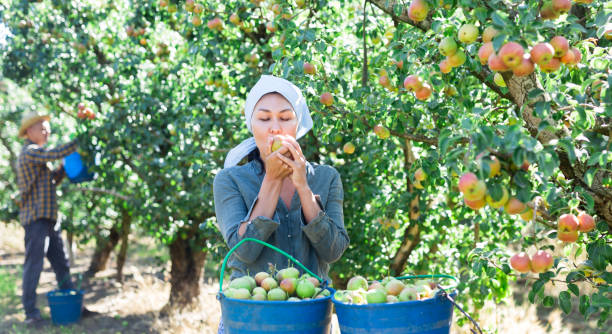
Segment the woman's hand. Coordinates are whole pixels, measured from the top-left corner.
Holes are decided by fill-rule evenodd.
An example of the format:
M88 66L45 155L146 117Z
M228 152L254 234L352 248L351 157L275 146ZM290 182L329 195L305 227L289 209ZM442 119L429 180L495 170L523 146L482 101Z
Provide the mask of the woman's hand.
M290 167L290 176L291 180L294 185L298 190L305 187L308 187L306 171L306 159L304 156L300 146L296 139L292 137L283 137L283 147L286 147L291 154L292 159L287 157L283 155L279 155L279 158L282 162Z
M282 155L289 152L288 146L284 145L279 149L273 152L271 150L272 145L274 137L270 136L266 145L264 155L264 161L266 172L266 176L271 180L276 180L281 181L292 173L290 166L283 162L280 157L288 159Z

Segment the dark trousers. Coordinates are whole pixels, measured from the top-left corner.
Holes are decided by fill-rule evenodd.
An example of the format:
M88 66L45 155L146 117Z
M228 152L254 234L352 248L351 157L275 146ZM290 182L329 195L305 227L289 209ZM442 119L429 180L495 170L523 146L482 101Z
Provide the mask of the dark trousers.
M35 221L25 226L25 260L23 270L23 288L22 301L27 318L40 316L40 312L36 305L36 290L43 267L43 262L45 255L49 261L55 273L56 277L61 289L73 289L74 287L70 278L69 262L60 233L60 226L54 221L42 218Z

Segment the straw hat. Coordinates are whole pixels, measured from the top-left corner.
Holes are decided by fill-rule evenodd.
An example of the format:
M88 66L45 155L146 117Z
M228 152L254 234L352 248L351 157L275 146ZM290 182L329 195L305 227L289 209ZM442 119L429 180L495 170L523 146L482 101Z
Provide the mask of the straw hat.
M25 138L27 129L38 122L42 120L50 121L50 115L39 114L38 111L28 111L23 114L18 134L20 138Z

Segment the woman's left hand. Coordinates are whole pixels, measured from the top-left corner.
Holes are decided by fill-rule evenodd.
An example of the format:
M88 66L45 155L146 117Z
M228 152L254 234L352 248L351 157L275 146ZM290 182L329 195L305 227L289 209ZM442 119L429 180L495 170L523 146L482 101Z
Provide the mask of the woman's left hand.
M308 186L307 182L306 169L306 159L303 154L300 146L296 139L292 137L283 137L282 142L283 146L287 147L293 159L287 157L283 155L279 155L279 158L285 163L291 167L292 171L290 175L291 180L296 188L299 189L304 186Z

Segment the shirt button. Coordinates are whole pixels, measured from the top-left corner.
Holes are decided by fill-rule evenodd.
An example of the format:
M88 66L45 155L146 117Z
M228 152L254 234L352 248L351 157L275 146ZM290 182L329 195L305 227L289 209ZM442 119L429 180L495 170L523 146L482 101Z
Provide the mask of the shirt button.
M290 238L293 236L290 234L287 236Z

